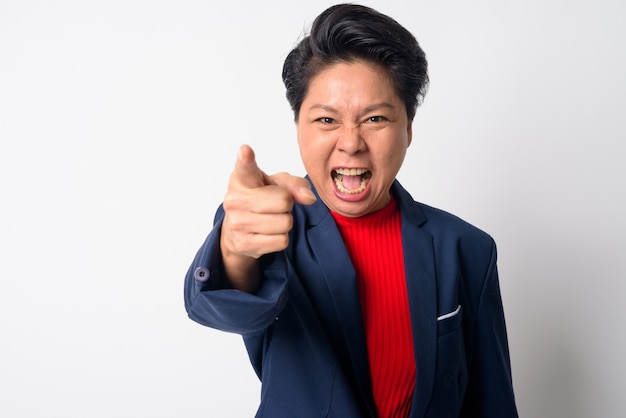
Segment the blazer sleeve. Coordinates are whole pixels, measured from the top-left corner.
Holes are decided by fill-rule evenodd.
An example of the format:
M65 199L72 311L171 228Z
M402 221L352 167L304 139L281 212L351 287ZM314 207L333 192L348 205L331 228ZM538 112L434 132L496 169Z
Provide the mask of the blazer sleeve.
M186 274L184 288L184 299L186 311L191 319L203 325L225 331L244 335L262 331L272 324L286 303L287 297L287 279L285 254L281 252L261 257L263 277L261 286L255 295L226 287L226 285L220 247L221 228L224 215L221 205L215 217L213 229L197 253Z
M494 243L490 263L481 293L476 316L476 321L474 353L470 366L469 380L461 417L506 418L518 418L514 396L506 328L496 263L496 248Z

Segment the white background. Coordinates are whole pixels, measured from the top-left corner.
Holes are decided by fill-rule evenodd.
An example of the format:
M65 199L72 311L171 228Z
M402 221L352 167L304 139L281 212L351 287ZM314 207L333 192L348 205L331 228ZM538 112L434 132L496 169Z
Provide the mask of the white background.
M248 362L240 337L204 328L187 319L182 300L183 276L208 231L241 142L253 145L262 169L304 174L296 146L293 123L280 78L283 59L315 17L332 2L256 1L239 2L118 0L100 1L0 1L0 417L251 417L259 401L259 385ZM626 292L625 151L626 3L619 0L435 1L365 1L397 19L416 35L430 60L431 89L414 122L414 140L399 178L416 199L455 213L492 234L499 245L501 284L508 324L515 387L521 416L541 418L625 417L626 335L623 307Z

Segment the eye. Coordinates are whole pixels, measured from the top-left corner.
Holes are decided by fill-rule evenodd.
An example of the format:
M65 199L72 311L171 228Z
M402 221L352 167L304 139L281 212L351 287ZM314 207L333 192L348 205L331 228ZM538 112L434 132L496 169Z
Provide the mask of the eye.
M336 121L332 118L328 117L322 117L315 120L324 124L331 124L335 122Z
M386 118L382 116L372 116L368 118L367 118L366 122L369 123L374 123L381 122L386 120Z

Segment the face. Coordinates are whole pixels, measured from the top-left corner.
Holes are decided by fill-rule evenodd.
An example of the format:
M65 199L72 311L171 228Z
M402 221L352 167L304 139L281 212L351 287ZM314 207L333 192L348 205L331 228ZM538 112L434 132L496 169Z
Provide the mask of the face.
M382 68L363 60L349 63L341 62L326 68L311 79L307 94L302 103L297 123L297 133L300 151L305 168L321 199L331 210L347 217L359 217L383 208L390 200L390 188L401 166L412 137L411 123L408 119L404 103L397 95L390 79Z

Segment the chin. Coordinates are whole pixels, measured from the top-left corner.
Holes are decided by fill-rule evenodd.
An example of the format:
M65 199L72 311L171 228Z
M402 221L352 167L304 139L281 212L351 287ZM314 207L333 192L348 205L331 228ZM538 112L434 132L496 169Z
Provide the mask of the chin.
M330 209L344 216L349 217L354 217L354 218L366 215L372 211L371 206L366 202L352 202L340 201Z

